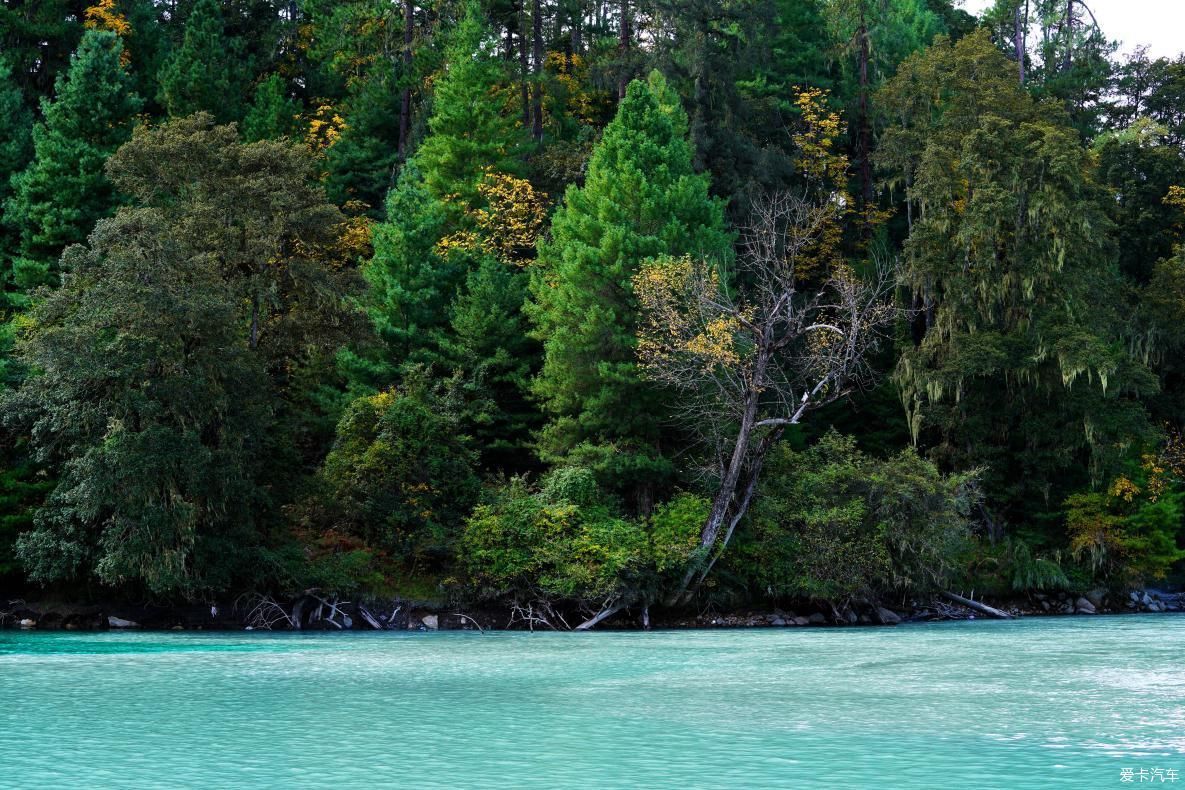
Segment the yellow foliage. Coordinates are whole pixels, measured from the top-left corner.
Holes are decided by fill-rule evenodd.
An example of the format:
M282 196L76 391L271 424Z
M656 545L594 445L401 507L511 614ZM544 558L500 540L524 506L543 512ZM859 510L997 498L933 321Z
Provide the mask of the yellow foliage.
M1114 498L1121 499L1127 502L1132 502L1135 497L1141 493L1141 489L1133 482L1125 476L1121 475L1113 482L1108 491L1109 495Z
M1170 429L1164 446L1159 454L1143 454L1140 466L1147 475L1149 499L1154 502L1166 491L1173 480L1180 481L1185 480L1185 441L1180 432Z
M736 334L741 328L739 321L734 317L719 317L708 322L703 331L682 345L686 351L700 358L704 367L709 369L718 366L732 367L741 361L736 348Z
M609 95L604 92L589 91L586 87L592 83L589 77L587 61L579 54L569 55L563 52L549 51L545 57L545 69L553 74L555 79L563 89L563 93L566 97L566 110L583 124L591 126L597 125L609 106Z
M309 149L315 153L323 153L335 144L340 138L347 125L343 117L337 113L332 105L324 103L317 106L311 115L306 117L308 128L305 138L305 142Z
M121 38L126 38L132 34L132 28L126 17L116 8L116 0L100 0L97 4L86 8L84 12L84 28L112 32ZM121 54L121 64L126 67L130 62L130 54L125 46Z
M521 262L534 250L537 240L542 233L547 219L547 194L535 191L528 180L488 171L478 186L478 192L486 201L487 207L473 212L473 217L484 239L485 248L507 262Z
M802 117L802 128L792 136L801 156L800 163L806 177L820 184L835 183L842 184L847 177L849 159L843 152L836 150L836 142L845 131L839 114L824 107L829 92L816 88L803 88L798 91L795 101Z
M837 146L837 142L844 133L844 127L839 115L824 106L829 92L816 88L805 88L798 91L795 101L802 117L802 127L792 136L800 155L800 165L807 181L835 207L834 214L825 225L816 242L801 254L796 265L796 276L808 281L823 278L843 262L840 254L843 237L843 220L851 213L853 202L846 187L850 166L849 158Z
M534 189L529 181L488 169L476 189L486 204L484 208L466 209L465 213L473 222L476 230L461 230L437 242L437 251L444 252L455 248L481 250L495 256L504 262L522 266L532 257L538 238L542 235L547 219L547 194Z
M640 367L653 374L661 375L674 359L684 359L706 374L723 366L735 369L744 363L737 340L743 329L742 318L745 314L737 315L723 312L697 320L700 312L694 308L696 303L720 290L719 275L715 270L703 271L687 256L675 259L664 259L645 264L633 278L633 291L639 303L641 317L638 328L636 354Z

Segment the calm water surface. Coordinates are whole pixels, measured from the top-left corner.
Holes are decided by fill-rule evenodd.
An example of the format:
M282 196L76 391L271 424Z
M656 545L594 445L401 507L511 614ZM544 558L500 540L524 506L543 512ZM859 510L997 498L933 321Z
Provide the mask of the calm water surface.
M1158 787L1156 768L1185 790L1185 616L1150 615L858 628L568 634L499 633L359 634L49 633L0 632L0 788L145 788L579 787L777 788L1118 788L1138 785L1141 768ZM1132 769L1134 783L1121 782L1124 769Z

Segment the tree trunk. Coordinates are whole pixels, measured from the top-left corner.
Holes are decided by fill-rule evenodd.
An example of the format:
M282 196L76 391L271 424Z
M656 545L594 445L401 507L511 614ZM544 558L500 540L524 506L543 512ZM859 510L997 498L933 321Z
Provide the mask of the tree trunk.
M873 177L871 165L871 137L869 103L869 77L870 45L863 1L859 8L859 24L857 34L859 38L858 55L859 89L859 111L857 144L861 187L861 205L863 216L864 234L866 239L871 236L871 224L869 220L869 213L873 200Z
M754 366L753 379L754 383L748 395L745 408L729 462L716 494L709 514L701 530L700 551L708 550L712 547L733 506L737 488L746 464L751 437L755 426L761 391L770 352L767 344L763 343ZM676 592L666 600L669 606L684 602L692 589L692 583L702 568L694 563L686 572ZM700 583L705 577L701 574L696 584Z
M530 128L532 123L530 97L528 84L529 76L529 70L527 40L525 32L526 28L525 0L519 0L517 16L518 23L520 84L520 97L524 128Z
M1025 2L1026 9L1022 19L1021 8L1019 2L1015 9L1014 16L1014 49L1017 59L1018 66L1019 84L1023 87L1026 80L1025 66L1026 48L1025 40L1027 27L1028 13L1028 0Z
M411 84L412 48L414 29L414 3L409 0L405 0L404 7L404 21L402 58L404 86L401 97L398 145L398 153L400 160L406 161L410 130L411 100Z
M620 15L619 58L621 62L621 72L619 76L618 95L619 100L624 99L629 80L628 58L631 46L631 24L629 0L620 0Z
M543 136L543 108L542 103L543 81L543 48L541 0L533 0L532 9L532 38L533 72L534 81L533 88L533 118L532 135L536 142L542 142Z
M1073 8L1075 0L1066 0L1065 24L1065 51L1063 57L1063 71L1069 71L1072 64L1073 36Z

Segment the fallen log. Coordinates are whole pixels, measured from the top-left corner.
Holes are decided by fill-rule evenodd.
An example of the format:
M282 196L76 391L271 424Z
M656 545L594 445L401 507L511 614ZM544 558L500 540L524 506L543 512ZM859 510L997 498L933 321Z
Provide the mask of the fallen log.
M942 595L952 601L966 607L990 617L1001 619L1013 619L1011 615L1003 611L973 600L953 593L945 590Z

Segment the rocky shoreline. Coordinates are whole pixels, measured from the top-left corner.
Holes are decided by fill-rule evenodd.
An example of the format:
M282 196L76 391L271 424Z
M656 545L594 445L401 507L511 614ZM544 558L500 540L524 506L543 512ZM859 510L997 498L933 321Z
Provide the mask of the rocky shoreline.
M283 603L260 595L228 605L150 606L115 603L80 604L59 601L0 598L0 628L81 631L126 630L394 630L566 630L564 618L553 611L526 614L522 607L481 607L470 609L441 606L437 603L400 600L349 602L308 593ZM694 614L683 612L657 613L648 626L655 628L709 628L892 625L909 622L982 619L986 616L980 608L1001 617L1019 617L1143 613L1185 612L1185 592L1145 589L1119 594L1098 590L1083 593L1034 593L1024 598L994 602L991 606L959 596L950 597L968 602L969 606L942 597L895 606L860 601L843 606L805 602L793 607L755 608L728 612L706 611ZM616 630L642 629L647 618L642 612L626 611L599 627Z

